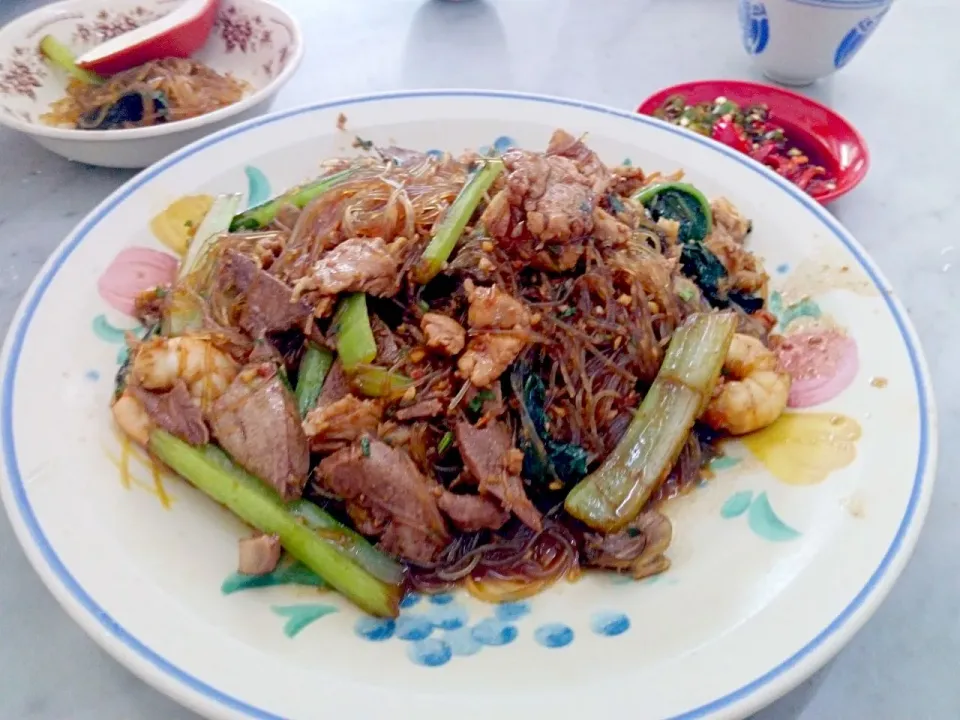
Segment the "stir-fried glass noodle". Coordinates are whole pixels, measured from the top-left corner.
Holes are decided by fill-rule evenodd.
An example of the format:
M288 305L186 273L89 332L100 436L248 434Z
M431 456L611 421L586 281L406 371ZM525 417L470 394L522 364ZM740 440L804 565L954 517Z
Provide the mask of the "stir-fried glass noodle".
M167 58L150 62L104 79L92 79L84 73L70 78L66 90L66 96L52 104L49 112L40 117L47 124L87 130L105 130L144 127L187 119L206 114L238 102L247 90L246 84L230 76L221 74L202 63L191 59Z
M641 578L667 570L672 527L660 504L694 486L719 437L749 433L773 423L785 408L790 384L770 347L774 318L765 308L768 276L744 245L752 226L723 198L711 203L693 186L632 167L608 168L582 141L558 129L544 153L512 148L499 157L437 157L398 148L381 148L371 157L331 160L317 180L236 216L236 197L218 197L192 244L175 283L146 293L138 304L149 334L132 345L129 363L120 371L113 412L119 426L160 460L250 524L254 535L240 542L239 571L255 575L272 571L285 550L369 613L392 616L404 591L436 592L460 585L490 602L521 598L590 567Z

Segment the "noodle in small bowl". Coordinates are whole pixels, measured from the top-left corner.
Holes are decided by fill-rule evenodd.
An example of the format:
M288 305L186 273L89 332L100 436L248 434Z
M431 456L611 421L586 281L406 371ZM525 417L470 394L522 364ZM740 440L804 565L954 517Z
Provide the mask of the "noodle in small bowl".
M207 44L188 61L154 70L148 78L175 88L183 69L197 68L207 75L190 89L213 90L196 94L217 97L218 102L196 103L174 121L142 127L102 130L79 129L72 120L76 112L65 99L69 82L65 72L51 65L39 51L40 40L49 34L77 55L109 39L161 17L177 6L177 0L121 0L107 4L102 0L65 0L21 16L0 31L0 122L35 139L42 146L71 160L108 167L141 168L212 132L268 111L281 87L292 77L303 56L303 39L296 19L267 0L225 0Z

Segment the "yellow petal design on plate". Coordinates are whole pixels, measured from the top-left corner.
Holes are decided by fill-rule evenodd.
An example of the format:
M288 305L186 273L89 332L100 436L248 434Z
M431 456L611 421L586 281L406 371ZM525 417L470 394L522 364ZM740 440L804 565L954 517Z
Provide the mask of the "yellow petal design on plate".
M190 241L193 237L198 226L210 209L214 199L208 195L193 195L179 198L152 219L150 223L150 228L155 237L162 243L181 256L185 254Z
M742 438L742 442L767 470L782 482L792 485L813 485L824 481L830 473L848 466L856 458L856 441L860 439L862 432L860 424L852 418L834 413L786 413L771 426Z

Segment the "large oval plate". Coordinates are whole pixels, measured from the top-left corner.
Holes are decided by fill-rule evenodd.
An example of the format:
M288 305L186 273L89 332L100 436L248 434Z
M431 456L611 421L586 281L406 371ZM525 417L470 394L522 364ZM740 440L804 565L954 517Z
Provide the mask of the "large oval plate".
M3 499L17 535L40 576L75 620L121 662L152 684L199 712L218 718L416 717L422 720L487 719L494 716L578 718L584 715L656 718L742 717L791 688L830 658L875 610L906 562L919 532L933 485L936 432L930 384L916 337L899 302L859 244L811 198L734 151L632 113L561 99L486 92L416 92L357 98L283 112L235 127L191 146L137 176L100 205L54 253L27 294L4 346L2 396ZM773 276L774 308L792 343L828 343L836 362L821 372L829 382L808 381L789 420L748 443L733 445L703 487L668 507L676 528L670 573L642 584L600 576L558 586L526 603L492 607L463 596L410 599L397 623L374 623L334 596L307 585L295 568L270 578L270 587L250 588L231 575L241 525L178 479L155 475L135 459L129 477L121 477L122 452L107 409L124 330L135 322L119 312L132 291L171 265L150 227L150 219L183 194L231 192L246 188L254 199L312 176L321 158L350 151L355 134L375 142L454 151L496 143L541 148L555 126L583 134L606 161L669 171L680 168L710 196L726 195L755 222L751 243ZM182 211L153 226L174 246ZM339 114L346 114L349 133L336 128Z

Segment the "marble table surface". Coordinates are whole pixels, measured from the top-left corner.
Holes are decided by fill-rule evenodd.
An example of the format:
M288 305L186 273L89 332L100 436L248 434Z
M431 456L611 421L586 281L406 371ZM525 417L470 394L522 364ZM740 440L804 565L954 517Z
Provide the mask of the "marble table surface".
M860 188L830 208L874 256L910 312L924 346L936 388L942 433L939 477L930 512L915 555L886 602L834 662L801 687L758 715L763 720L871 718L877 720L948 720L960 717L960 521L960 488L951 472L960 462L960 405L960 333L957 280L960 276L960 132L960 56L956 43L960 6L955 0L901 0L856 60L839 75L805 90L847 116L864 134L872 150L872 169ZM465 87L510 89L570 96L627 108L662 86L705 77L756 78L740 46L735 0L472 0L456 4L425 0L277 0L299 15L309 40L304 66L279 97L278 107L370 91L432 87ZM64 614L33 573L4 518L0 520L0 720L187 720L196 716L149 688L108 657ZM44 260L82 216L132 174L67 163L12 131L0 129L0 331L5 332L21 297ZM0 25L42 3L37 0L1 0Z

